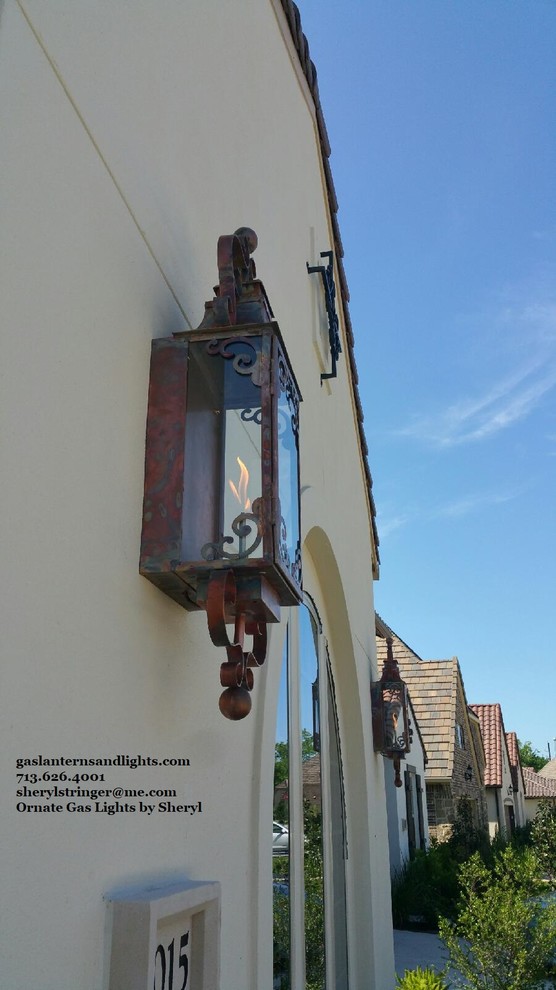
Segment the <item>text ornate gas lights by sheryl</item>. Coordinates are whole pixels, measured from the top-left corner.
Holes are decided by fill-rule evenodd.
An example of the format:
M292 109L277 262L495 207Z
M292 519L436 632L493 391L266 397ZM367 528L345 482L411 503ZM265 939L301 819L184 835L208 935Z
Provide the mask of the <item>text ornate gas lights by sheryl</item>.
M227 660L221 666L221 710L229 719L243 718L250 710L254 670L266 657L266 623L279 621L281 605L299 604L301 597L300 503L299 492L299 392L280 332L261 281L257 279L251 254L258 242L253 230L244 228L218 239L219 282L213 300L205 304L205 317L197 329L153 341L147 424L145 485L140 572L186 609L206 609L211 640L227 650ZM252 637L251 647L245 648L245 636ZM226 627L234 623L232 638Z

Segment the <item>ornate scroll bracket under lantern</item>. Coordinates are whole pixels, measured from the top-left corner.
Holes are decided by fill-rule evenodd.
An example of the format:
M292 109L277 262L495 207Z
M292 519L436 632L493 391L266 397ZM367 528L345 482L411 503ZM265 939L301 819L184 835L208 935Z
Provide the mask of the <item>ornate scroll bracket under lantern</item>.
M299 604L302 595L301 569L299 474L299 390L262 282L257 279L251 254L257 246L257 235L247 227L219 238L217 253L219 283L198 329L152 341L146 445L145 483L140 572L186 610L206 609L212 643L227 650L227 661L221 665L221 712L233 721L245 717L250 711L254 669L266 658L266 623L280 621L280 606ZM245 636L253 637L250 649L245 647ZM230 638L226 626L234 623Z
M371 685L374 750L393 760L395 775L395 785L401 788L400 762L410 750L410 733L407 688L401 677L398 664L393 655L393 643L391 637L386 637L387 655L380 680Z
M336 312L335 303L336 291L334 279L334 256L332 250L320 254L321 258L328 258L328 265L311 266L306 262L308 274L321 273L325 300L325 304L328 320L329 344L331 356L332 368L330 372L321 374L321 382L330 379L337 377L337 361L341 351L341 346L339 328L339 320Z

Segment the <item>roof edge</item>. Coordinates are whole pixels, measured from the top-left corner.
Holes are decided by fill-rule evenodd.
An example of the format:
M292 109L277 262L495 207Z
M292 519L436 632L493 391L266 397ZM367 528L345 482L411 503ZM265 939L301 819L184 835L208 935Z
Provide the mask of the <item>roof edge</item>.
M357 420L361 454L366 483L366 491L376 558L373 562L373 577L377 580L379 576L379 538L376 520L376 506L373 493L373 481L368 458L368 448L363 425L364 417L358 383L359 379L354 352L354 337L349 308L349 291L343 261L344 252L337 217L338 205L329 162L331 150L319 94L316 68L310 57L308 41L302 30L300 12L293 0L279 0L285 16L299 61L310 90L315 106L317 125L333 233L333 246L340 286L340 296L348 346L348 360Z

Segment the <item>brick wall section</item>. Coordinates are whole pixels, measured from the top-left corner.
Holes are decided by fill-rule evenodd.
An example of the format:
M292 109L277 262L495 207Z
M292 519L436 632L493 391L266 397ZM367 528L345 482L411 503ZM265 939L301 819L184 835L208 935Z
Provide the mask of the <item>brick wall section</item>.
M427 811L430 837L440 841L445 841L451 833L451 825L454 815L454 808L450 784L427 783L426 789L427 805Z
M461 672L458 677L456 701L456 721L463 729L463 746L460 746L455 732L455 749L451 785L454 805L462 798L468 799L475 807L475 816L476 824L486 824L488 820L484 782L484 751L480 741L480 727L477 720L469 710L465 696ZM466 773L469 777L469 767L472 779L466 779Z
M478 720L468 706L468 721L475 759L475 763L471 762L473 766L473 775L472 786L469 787L469 796L477 797L478 807L477 825L487 828L488 822L488 815L486 797L486 792L484 780L485 776L485 755L480 726Z

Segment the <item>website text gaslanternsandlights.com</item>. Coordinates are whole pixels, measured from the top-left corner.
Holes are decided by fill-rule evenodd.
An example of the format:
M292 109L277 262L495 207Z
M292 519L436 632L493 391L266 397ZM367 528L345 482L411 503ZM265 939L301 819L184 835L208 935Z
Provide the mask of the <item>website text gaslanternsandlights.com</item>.
M155 813L168 814L178 813L196 817L203 812L202 800L190 793L187 781L190 775L182 771L192 765L187 757L156 757L140 755L119 754L108 757L92 756L47 756L39 755L16 758L16 797L15 810L19 813L99 813L110 816L122 813L142 813L149 817ZM177 787L161 787L163 775L173 776ZM126 786L125 775L127 770L134 771L132 787ZM142 767L145 779L134 772ZM155 775L145 768L158 768ZM154 775L157 779L157 786L153 787ZM152 798L167 799L149 802Z
M142 767L190 767L190 759L183 757L166 757L160 758L140 755L132 756L125 754L120 754L110 757L70 757L64 756L50 757L39 754L31 757L17 757L15 767L19 770L30 767L112 767L125 767L131 769Z

